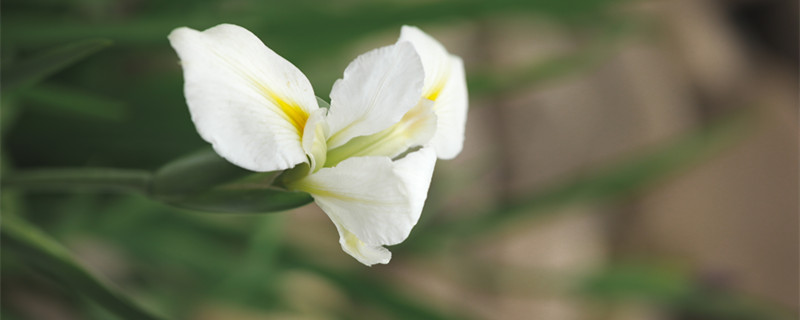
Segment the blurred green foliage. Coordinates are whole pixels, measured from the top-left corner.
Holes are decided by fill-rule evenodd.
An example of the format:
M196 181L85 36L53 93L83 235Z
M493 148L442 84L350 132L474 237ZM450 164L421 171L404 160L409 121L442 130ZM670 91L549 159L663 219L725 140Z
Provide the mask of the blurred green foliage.
M47 236L34 228L27 226L24 222L6 219L2 227L2 235L3 247L7 255L11 254L12 259L20 262L42 274L52 277L58 282L62 282L65 286L79 294L83 294L96 301L113 312L124 315L128 318L148 320L160 319L143 310L121 295L103 284L73 260L69 252Z
M786 314L772 308L766 303L716 287L712 278L706 279L677 267L668 267L670 263L654 264L628 262L612 265L585 278L578 290L582 294L607 303L617 303L627 301L635 301L652 303L671 313L670 316L680 318L722 320L773 320L790 318Z
M412 3L392 2L355 2L343 4L308 1L181 1L160 2L115 1L3 1L2 48L4 79L9 68L49 48L95 38L109 39L115 44L49 81L48 86L31 93L4 92L4 109L26 108L14 123L5 144L22 166L77 166L84 165L141 168L153 168L205 145L194 131L186 109L173 106L183 106L181 72L165 36L174 28L182 26L204 29L223 22L235 23L247 28L267 42L270 47L308 73L318 96L326 97L333 82L350 59L345 50L354 42L368 35L390 30L396 32L402 24L428 24L465 23L504 14L528 14L585 26L586 30L596 29L616 32L619 19L610 19L603 8L615 4L617 0L588 0L565 3L554 1L443 1ZM497 86L494 79L484 82L481 78L496 79L505 76L482 72L479 78L470 79L472 92L485 92ZM516 86L541 78L541 69L531 70L531 76L517 72ZM329 61L331 71L306 68L321 60ZM544 73L551 76L562 69L547 68ZM62 124L65 118L72 120L68 131Z
M15 89L19 87L33 85L71 65L85 57L111 44L108 40L97 39L71 43L67 44L44 52L33 57L11 63L3 68L3 75L2 90Z
M373 317L407 319L470 318L467 314L437 309L422 297L408 295L374 269L342 269L283 239L284 215L217 215L180 210L173 207L242 212L283 210L310 203L310 197L262 187L272 175L251 175L227 164L208 152L194 153L207 146L195 132L183 100L181 70L165 36L180 25L201 29L225 22L242 25L261 37L269 46L308 73L318 95L323 97L350 58L347 49L366 36L399 29L399 25L477 24L511 14L551 19L569 28L598 34L597 41L581 52L511 71L484 70L468 74L471 93L490 97L586 70L612 51L625 21L611 12L616 0L549 1L477 0L348 2L284 1L184 1L8 0L0 3L2 36L2 213L3 291L27 288L61 304L79 319L150 319L154 313L170 319L196 318L205 306L230 306L270 315L293 311L293 304L284 294L289 274L298 271L318 276L348 297L347 308L322 309L329 318L346 319ZM733 134L727 124L693 132L648 152L545 190L534 190L510 203L448 226L435 219L423 220L397 254L403 256L451 248L436 243L459 241L469 242L515 220L536 218L556 207L587 201L609 201L630 195L702 159ZM592 297L617 296L619 292L633 292L648 299L702 314L728 315L730 308L701 308L712 304L691 298L691 280L666 281L663 274L646 270L637 273L609 271L587 281L584 292ZM80 239L110 247L129 268L123 277L104 277L77 262L74 254L58 243L73 245ZM4 319L22 319L25 315L4 294L0 310ZM739 304L713 294L707 295L725 307ZM254 186L243 199L227 192ZM313 70L322 61L336 71ZM218 175L191 176L197 169Z

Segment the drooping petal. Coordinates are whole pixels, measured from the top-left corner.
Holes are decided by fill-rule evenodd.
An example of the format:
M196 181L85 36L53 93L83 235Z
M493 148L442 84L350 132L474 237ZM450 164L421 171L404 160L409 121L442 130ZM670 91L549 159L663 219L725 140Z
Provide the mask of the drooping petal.
M411 217L415 224L418 221L424 205L430 185L436 159L435 151L431 148L423 148L405 156L404 158L394 161L394 172L403 182L408 191L408 198L410 202L412 216ZM407 233L403 238L408 237Z
M340 241L344 250L366 265L388 262L390 255L381 246L397 244L405 240L418 220L426 198L436 157L434 151L429 148L423 148L393 162L387 157L362 157L350 158L341 162L335 167L321 169L315 173L289 184L290 189L301 190L311 194L316 202L337 226L340 234Z
M416 105L422 92L424 73L420 60L412 45L405 43L399 43L370 51L358 57L346 68L343 78L336 81L331 92L331 103L328 119L331 135L328 139L328 148L335 148L342 145L354 137L373 134L381 131L398 122L406 112Z
M381 245L369 245L360 240L352 233L346 229L343 228L341 223L334 222L335 225L340 236L340 244L343 250L363 264L369 266L380 263L381 264L387 264L390 260L392 255L390 251Z
M170 42L179 55L184 72L185 84L184 91L195 126L202 137L212 144L217 153L236 165L255 171L269 171L286 169L307 160L301 141L308 117L318 106L309 81L295 66L265 46L254 34L239 26L223 24L201 32L187 28L178 28L169 35Z
M468 105L467 90L463 62L459 57L449 54L440 43L416 27L403 26L398 43L409 42L413 44L421 59L425 72L425 81L422 97L435 101L433 108L437 116L437 130L430 143L436 151L438 157L444 159L452 159L462 150Z

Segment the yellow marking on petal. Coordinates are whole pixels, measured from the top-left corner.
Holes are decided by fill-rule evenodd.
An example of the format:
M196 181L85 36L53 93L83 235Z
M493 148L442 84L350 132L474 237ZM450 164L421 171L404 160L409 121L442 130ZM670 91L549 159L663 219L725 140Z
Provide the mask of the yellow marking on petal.
M291 181L287 183L288 189L294 191L302 191L313 195L313 196L337 199L342 201L362 203L370 205L374 205L383 203L383 201L364 199L357 196L352 196L342 192L341 190L331 190L324 187L320 187L304 178L296 181Z
M361 252L361 247L365 246L365 243L358 238L352 233L347 230L344 230L345 232L344 236L345 244L350 248L356 251L356 253L364 255Z
M338 189L331 189L331 186L320 185L312 178L314 174L309 175L307 168L305 170L292 172L284 177L283 182L288 190L293 191L300 191L308 193L316 197L322 197L332 199L336 199L347 202L360 203L371 205L391 205L395 206L404 204L406 202L389 202L384 199L366 199L363 195L353 194L349 194L345 191Z
M424 97L426 98L433 101L437 101L436 100L442 91L445 85L446 80L445 82L442 78L440 80L436 82L432 88L428 91L429 93Z
M280 109L283 117L293 125L297 130L298 134L302 137L305 126L309 116L309 114L297 104L295 102L284 99L268 89L268 88L261 87L266 97Z
M303 133L309 114L296 103L290 100L283 98L261 82L257 78L247 71L247 68L221 54L216 51L212 51L216 56L230 65L233 70L249 82L252 87L256 89L268 100L277 106L280 110L279 114L296 128L299 136L302 137Z
M433 101L436 101L446 85L449 77L450 71L450 64L445 64L442 68L438 69L433 79L434 79L433 83L429 84L427 88L426 87L424 91L425 93L423 97Z

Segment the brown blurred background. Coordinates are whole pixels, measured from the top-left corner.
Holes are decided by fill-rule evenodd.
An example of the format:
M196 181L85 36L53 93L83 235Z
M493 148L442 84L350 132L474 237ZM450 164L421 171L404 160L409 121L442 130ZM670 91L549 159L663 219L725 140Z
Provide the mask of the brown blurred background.
M557 209L568 213L521 223L495 233L485 242L463 247L436 259L396 259L387 267L379 267L410 292L427 297L447 309L467 311L485 319L665 319L664 311L632 303L601 312L576 301L570 294L549 292L546 274L577 274L613 261L651 259L690 270L699 281L711 287L744 292L797 312L798 302L798 115L797 3L789 1L643 1L620 6L618 10L636 16L637 28L611 40L598 40L602 32L575 31L544 19L508 16L422 27L442 41L449 50L464 57L469 73L487 69L516 70L592 51L589 65L555 80L537 81L496 94L472 97L465 151L456 160L439 162L435 179L465 181L457 195L448 199L441 212L425 212L458 220L460 214L502 203L506 197L545 187L564 177L571 177L675 137L731 111L749 109L753 126L741 139L707 159L623 201L611 204L570 206ZM291 218L292 241L308 241L308 228L319 228L319 253L338 257L337 244L327 240L336 236L324 215L316 208L305 208ZM491 283L490 288L471 288L463 284L463 277L487 277L477 282ZM376 44L392 41L395 31L374 38ZM527 280L518 276L522 270L544 274ZM475 176L462 177L465 168L477 168Z

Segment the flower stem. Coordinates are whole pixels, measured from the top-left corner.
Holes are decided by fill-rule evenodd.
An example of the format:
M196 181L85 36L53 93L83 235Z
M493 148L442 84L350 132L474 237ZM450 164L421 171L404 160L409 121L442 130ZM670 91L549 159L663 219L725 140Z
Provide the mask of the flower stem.
M142 193L149 194L153 174L145 170L98 168L64 168L62 169L44 169L24 170L6 174L2 180L2 187L36 190L60 191L93 190Z

